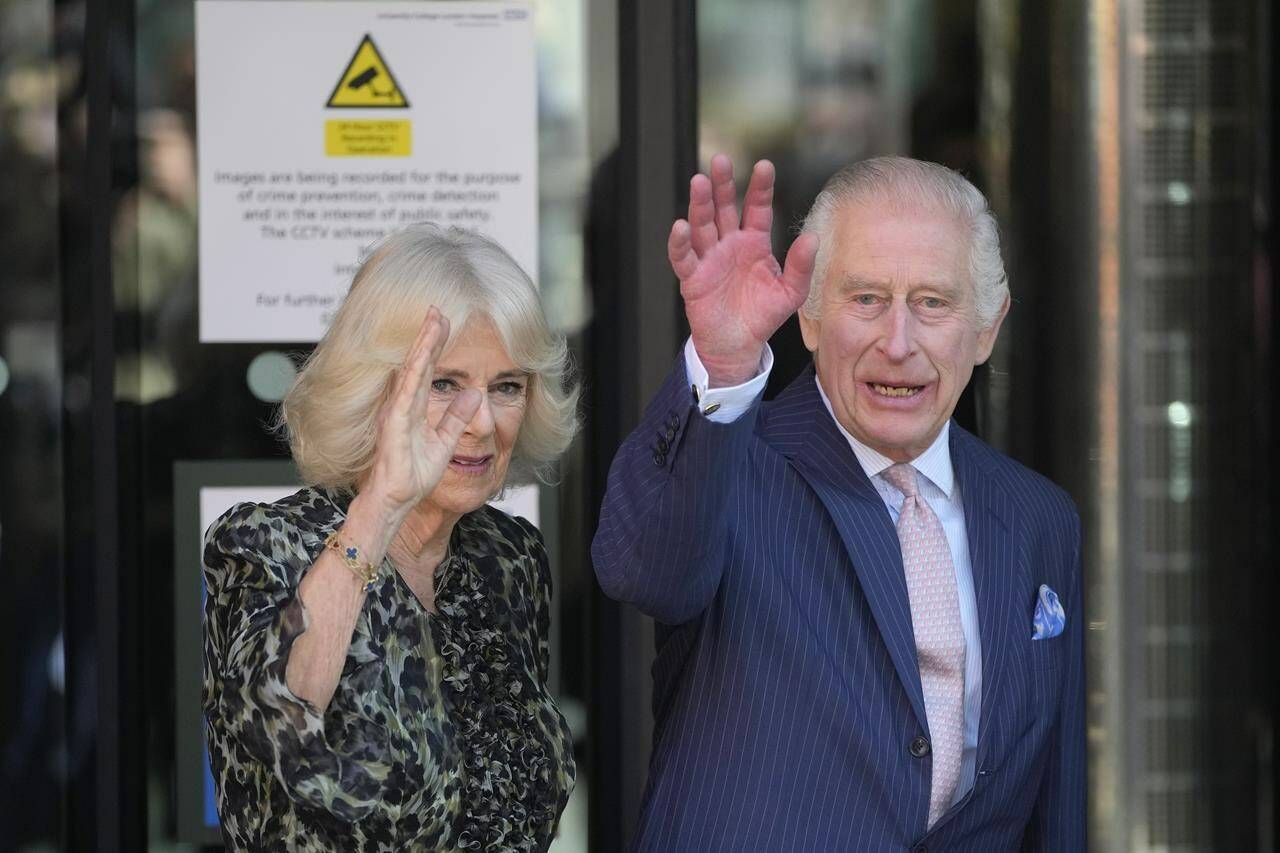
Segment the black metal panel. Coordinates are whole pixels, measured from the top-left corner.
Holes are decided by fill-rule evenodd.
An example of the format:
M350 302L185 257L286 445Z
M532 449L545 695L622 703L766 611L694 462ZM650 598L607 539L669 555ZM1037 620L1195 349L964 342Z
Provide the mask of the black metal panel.
M119 464L118 450L136 441L136 415L115 404L116 284L113 278L112 239L120 194L133 179L133 5L119 0L92 0L86 3L59 3L54 6L59 52L80 74L80 82L59 105L58 114L64 411L66 669L68 688L69 776L65 846L69 850L131 851L145 849L145 737L141 718L138 655L137 573L126 570L138 527L135 476Z
M677 286L664 252L670 226L687 200L687 182L696 167L696 91L694 3L677 0L658 4L627 0L618 5L619 147L603 160L593 179L587 226L588 269L597 316L587 339L595 368L587 386L588 417L595 422L589 437L590 526L593 530L613 454L672 365L685 331ZM648 618L597 593L592 623L597 644L592 696L591 763L596 780L590 805L591 849L622 850L634 825L646 778L652 724L650 670L653 653L652 629Z

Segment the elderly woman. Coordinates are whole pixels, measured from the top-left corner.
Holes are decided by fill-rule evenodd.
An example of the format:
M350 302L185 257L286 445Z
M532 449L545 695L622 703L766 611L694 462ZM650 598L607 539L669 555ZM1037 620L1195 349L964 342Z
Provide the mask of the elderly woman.
M225 839L233 849L310 851L545 850L575 780L570 733L547 688L550 579L547 551L535 526L485 505L506 485L542 476L570 441L576 427L576 391L565 391L566 345L548 329L534 284L498 245L473 233L421 225L396 233L377 246L358 273L343 305L285 400L281 417L306 488L273 504L241 504L228 511L207 532L204 557L206 587L204 700L209 748Z

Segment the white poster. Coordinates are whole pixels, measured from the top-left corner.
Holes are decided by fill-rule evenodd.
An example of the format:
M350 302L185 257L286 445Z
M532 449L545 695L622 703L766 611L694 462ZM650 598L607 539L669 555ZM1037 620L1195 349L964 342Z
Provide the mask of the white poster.
M203 535L218 518L233 506L241 502L270 503L298 492L299 486L295 484L286 486L202 486L199 490L199 528L201 537L196 554L202 557L203 545Z
M201 342L313 342L320 339L367 246L405 223L424 221L474 228L498 240L533 277L537 272L536 73L532 12L528 3L268 0L196 0Z

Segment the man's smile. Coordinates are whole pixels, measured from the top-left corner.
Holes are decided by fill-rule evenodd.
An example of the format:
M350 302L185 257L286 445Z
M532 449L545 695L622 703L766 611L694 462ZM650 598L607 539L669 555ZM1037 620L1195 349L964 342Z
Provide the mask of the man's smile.
M874 382L870 382L866 384L877 394L884 397L897 398L911 397L915 396L921 392L925 386L921 385L893 385Z

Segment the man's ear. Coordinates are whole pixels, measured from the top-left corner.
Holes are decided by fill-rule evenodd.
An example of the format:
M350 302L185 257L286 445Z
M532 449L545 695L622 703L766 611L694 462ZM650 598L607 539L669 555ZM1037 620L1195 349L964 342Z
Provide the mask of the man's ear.
M980 331L978 335L978 347L975 359L975 365L983 364L987 361L991 354L1003 321L1010 307L1010 298L1007 293L995 318L987 328Z
M797 313L804 343L807 349L812 353L816 353L820 336L821 320L809 318L803 305Z

